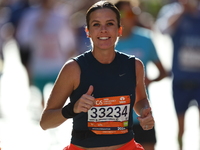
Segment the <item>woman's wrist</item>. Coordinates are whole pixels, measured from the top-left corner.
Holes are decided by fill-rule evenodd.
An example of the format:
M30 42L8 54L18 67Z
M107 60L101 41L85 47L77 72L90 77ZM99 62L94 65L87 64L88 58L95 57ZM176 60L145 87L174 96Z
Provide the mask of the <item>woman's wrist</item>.
M139 115L142 116L143 110L149 108L149 106L144 106L146 107L142 107L140 110Z
M75 117L78 113L76 113L73 111L74 105L73 103L68 103L67 105L63 107L61 112L62 112L63 117L65 117L67 119Z

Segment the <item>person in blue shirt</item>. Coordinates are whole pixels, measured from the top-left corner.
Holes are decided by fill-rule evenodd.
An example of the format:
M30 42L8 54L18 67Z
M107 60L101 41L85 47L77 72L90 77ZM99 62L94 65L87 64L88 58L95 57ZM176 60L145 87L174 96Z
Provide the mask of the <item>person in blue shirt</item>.
M145 76L145 83L147 87L148 87L150 83L157 81L159 81L167 76L167 74L160 60L156 51L156 49L152 40L151 39L151 32L150 30L143 27L141 27L137 26L137 17L134 13L132 9L133 8L132 4L128 1L122 0L124 1L119 1L115 4L116 6L119 10L121 14L121 21L123 29L123 33L118 42L116 46L116 49L120 51L131 55L135 55L137 57L141 59L144 64L145 70L147 69L147 65L150 61L151 62L156 66L159 72L159 74L157 78L151 79L148 78L148 75ZM146 131L141 128L137 119L137 115L133 112L134 122L133 131L134 129L135 136L135 140L140 143L141 143L145 150L154 150L154 149L156 142L156 135L155 130L154 128L150 130Z
M160 11L157 19L156 24L158 28L163 34L167 34L171 36L172 41L173 45L173 60L172 64L173 82L172 84L173 96L175 108L178 118L179 129L178 138L180 149L183 147L182 138L184 131L184 121L185 113L191 101L194 100L196 101L199 108L200 104L200 8L200 0L179 0L177 1L163 6L163 7Z

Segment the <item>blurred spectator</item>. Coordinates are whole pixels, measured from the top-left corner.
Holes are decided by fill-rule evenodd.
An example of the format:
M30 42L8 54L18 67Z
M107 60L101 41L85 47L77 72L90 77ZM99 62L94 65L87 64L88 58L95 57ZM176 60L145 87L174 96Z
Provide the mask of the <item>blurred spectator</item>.
M5 42L7 37L7 33L8 33L6 29L5 31L6 27L5 29L7 23L8 23L10 15L10 9L7 7L8 5L5 0L3 1L4 0L0 1L0 74L2 73L3 63L3 58L4 60L3 55L2 49L4 42Z
M8 6L7 8L7 3L4 2L6 1L0 1L0 79L1 81L1 76L3 72L4 60L3 50L3 46L7 40L11 37L13 33L12 34L12 30L10 30L11 25L10 27L7 22L8 22L9 15L10 17L10 12ZM1 100L0 98L0 118L2 117ZM0 89L1 91L1 86Z
M86 19L86 12L90 6L91 6L96 2L99 0L84 0L84 2L81 0L75 0L79 2L79 6L73 14L71 18L72 23L74 28L75 28L76 34L77 49L79 54L80 54L92 48L91 45L90 38L87 37L85 32L86 22L85 17Z
M142 60L146 69L148 63L151 62L156 66L159 72L159 75L154 79L149 79L147 75L146 76L145 81L147 88L151 82L159 81L165 77L167 76L167 74L157 54L153 41L152 41L150 36L152 31L149 30L145 28L137 26L138 22L138 18L137 14L139 9L138 6L134 6L133 8L129 0L122 0L120 1L119 1L115 4L118 8L121 14L121 23L123 28L123 32L116 46L116 49L125 53L134 55ZM140 143L142 144L145 149L146 150L154 150L154 147L156 143L156 137L155 130L154 128L148 131L144 131L141 127L138 120L137 119L138 115L134 113L134 125L133 129L135 134L135 140Z
M13 3L9 6L11 11L11 16L10 14L9 22L12 23L15 28L17 28L21 18L24 14L25 11L30 7L29 0L21 0L17 1Z
M30 6L30 0L20 0L13 2L9 5L10 10L11 14L10 12L9 22L13 25L14 29L14 36L16 40L16 32L18 28L19 23L21 19L26 12L26 11ZM26 66L28 60L30 55L30 52L26 50L21 50L25 47L21 47L19 44L20 53L20 57L22 62L22 64Z
M40 0L38 5L30 8L23 17L19 24L19 26L16 34L17 40L20 46L25 48L21 50L30 50L30 59L29 59L26 67L30 78L30 83L34 85L39 88L43 94L43 89L46 84L50 82L53 84L59 72L59 71L65 62L72 56L76 55L74 34L71 26L69 20L71 13L71 8L65 3L58 0ZM44 102L44 100L41 101Z
M200 104L200 15L199 6L200 0L179 0L164 6L160 11L156 24L162 33L165 33L170 35L172 39L173 45L173 61L172 65L173 79L173 95L174 103L178 118L179 128L178 141L179 139L180 150L183 147L182 138L184 131L184 121L185 113L188 108L190 101L195 100Z

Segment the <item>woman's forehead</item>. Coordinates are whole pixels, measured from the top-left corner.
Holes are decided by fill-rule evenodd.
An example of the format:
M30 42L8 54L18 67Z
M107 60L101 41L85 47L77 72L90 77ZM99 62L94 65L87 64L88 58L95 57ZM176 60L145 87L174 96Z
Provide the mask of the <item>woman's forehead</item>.
M114 11L108 8L100 8L102 9L98 9L94 11L90 14L90 22L93 20L102 20L100 19L108 20L112 20L110 19L114 20L118 20L116 19L116 15Z

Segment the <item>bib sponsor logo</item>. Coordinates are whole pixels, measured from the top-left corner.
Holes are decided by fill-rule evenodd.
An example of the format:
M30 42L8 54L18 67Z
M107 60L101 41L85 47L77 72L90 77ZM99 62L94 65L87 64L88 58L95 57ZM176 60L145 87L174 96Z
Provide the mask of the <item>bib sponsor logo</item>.
M97 98L96 101L96 105L91 108L88 112L88 126L90 130L97 134L123 134L128 132L127 126L128 128L128 123L130 108L130 96L117 96L115 97Z

